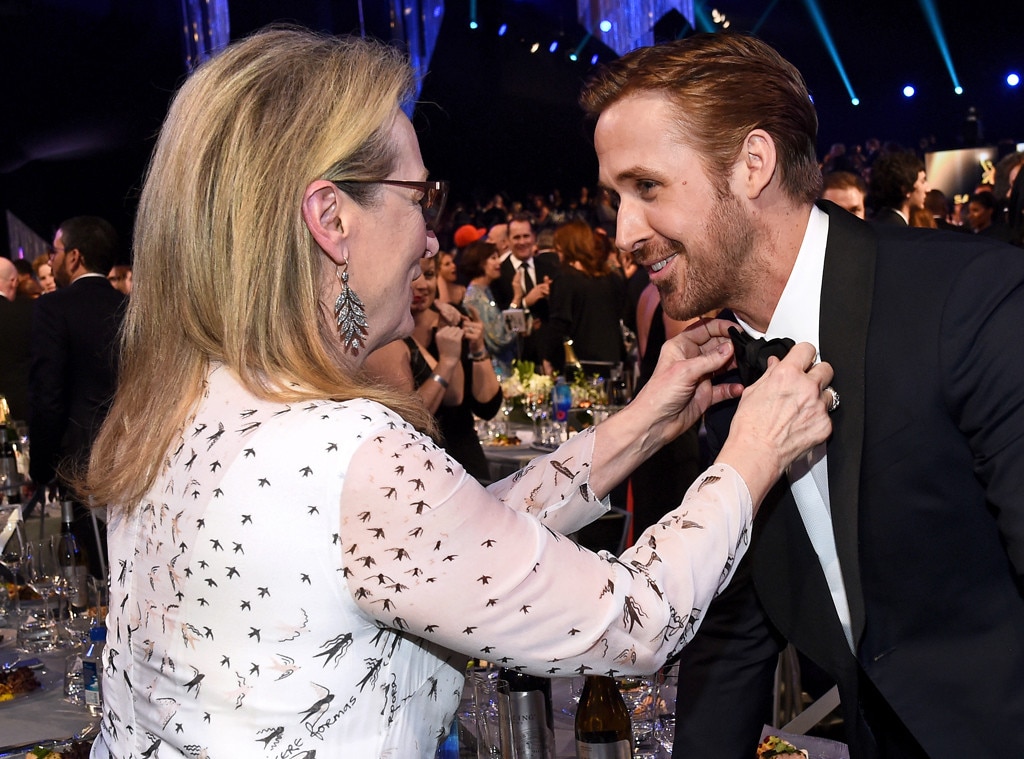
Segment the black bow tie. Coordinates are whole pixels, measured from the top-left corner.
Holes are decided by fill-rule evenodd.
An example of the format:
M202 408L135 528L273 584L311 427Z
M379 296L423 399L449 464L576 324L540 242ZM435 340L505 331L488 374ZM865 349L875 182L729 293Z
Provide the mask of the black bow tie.
M745 387L757 381L764 374L767 369L769 357L773 356L781 360L795 344L794 340L785 337L768 340L761 338L755 338L735 327L730 327L728 331L735 348L735 355L741 382Z

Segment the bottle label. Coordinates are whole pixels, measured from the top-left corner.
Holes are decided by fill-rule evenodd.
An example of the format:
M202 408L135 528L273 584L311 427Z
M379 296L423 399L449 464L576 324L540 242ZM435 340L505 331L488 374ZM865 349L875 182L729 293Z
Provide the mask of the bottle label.
M508 697L508 717L511 729L511 741L514 747L516 759L545 759L549 757L548 747L549 743L544 694L540 691L527 691L523 692L511 692Z
M628 739L612 743L597 744L593 743L586 743L576 740L576 754L579 759L631 759L631 743Z

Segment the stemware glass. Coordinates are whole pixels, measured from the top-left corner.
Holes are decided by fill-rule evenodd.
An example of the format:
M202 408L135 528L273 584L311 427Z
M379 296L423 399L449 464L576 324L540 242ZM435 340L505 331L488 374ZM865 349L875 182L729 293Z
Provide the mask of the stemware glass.
M21 604L20 600L21 590L25 583L24 572L24 565L28 552L19 505L10 505L0 509L0 563L0 599L3 603L0 608L10 615L12 611L16 617L21 615Z
M60 646L58 619L61 607L61 598L64 594L65 584L53 547L52 539L28 544L28 552L26 556L26 578L28 586L40 597L40 606L21 623L18 634L19 644L27 650L34 652L52 650Z
M616 679L625 704L630 713L633 738L633 759L658 759L659 747L655 737L656 717L655 701L657 694L654 677L621 677Z

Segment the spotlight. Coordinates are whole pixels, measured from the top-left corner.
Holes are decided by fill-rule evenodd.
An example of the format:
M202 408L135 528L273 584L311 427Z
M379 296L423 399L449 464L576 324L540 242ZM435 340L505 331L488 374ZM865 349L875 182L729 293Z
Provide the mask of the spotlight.
M860 104L860 99L856 97L855 97L851 99L851 101L852 105L857 106Z
M508 25L504 23L501 25L498 30L498 36L504 36L507 31L508 27Z
M590 60L591 65L595 65L599 62L598 61L599 56L596 53L592 56L591 61Z
M569 54L569 60L574 62L578 61L578 57L576 53L574 52Z
M963 90L962 86L958 85L954 87L954 93L957 95L961 95L963 94Z
M539 48L539 44L540 43L536 42L531 46L530 51L532 53L536 53Z
M551 43L548 49L550 53L552 53L556 52L558 48L558 44L557 40Z
M911 85L906 85L903 89L903 95L907 98L912 98L915 94L915 88Z
M1018 86L1020 83L1020 76L1016 73L1012 73L1007 76L1006 81L1009 86L1014 87Z
M474 30L478 28L478 22L476 21L471 21L469 24L470 29Z
M605 33L611 31L612 25L610 21L606 20L602 20L599 25L600 30Z

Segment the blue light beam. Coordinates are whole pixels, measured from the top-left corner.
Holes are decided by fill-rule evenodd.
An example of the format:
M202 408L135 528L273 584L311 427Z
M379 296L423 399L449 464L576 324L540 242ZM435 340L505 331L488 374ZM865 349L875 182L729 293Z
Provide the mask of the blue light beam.
M857 106L860 101L855 93L823 16L817 3L813 0L804 0L805 5L823 41L844 84L852 103Z
M938 13L933 0L919 0L919 4L934 37L953 84L955 94L962 94L963 90L954 67Z

